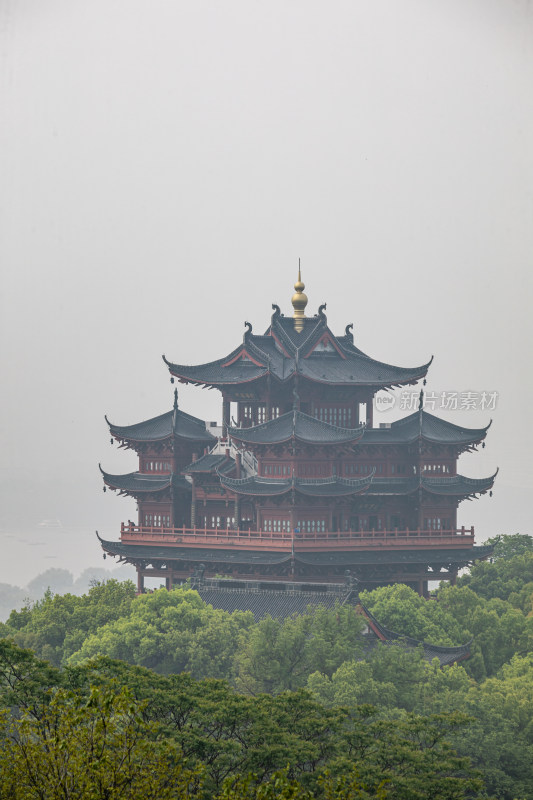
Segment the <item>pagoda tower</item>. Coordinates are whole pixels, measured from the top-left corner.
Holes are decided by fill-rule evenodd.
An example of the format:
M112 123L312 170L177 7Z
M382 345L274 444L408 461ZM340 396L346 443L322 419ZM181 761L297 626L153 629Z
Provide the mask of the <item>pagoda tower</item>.
M201 420L179 411L176 400L172 412L128 427L109 426L113 437L139 453L139 472L120 476L104 475L105 485L138 499L139 521L122 526L120 542L101 541L105 551L137 566L140 589L144 575L164 576L169 586L188 577L201 565L207 574L262 581L342 582L348 572L368 588L401 580L425 594L428 580L454 579L459 569L490 554L490 548L475 547L473 529L458 528L457 512L460 501L491 491L495 476L476 480L457 474L458 456L482 443L489 427L468 430L424 411L421 391L418 411L389 425L373 427L373 405L376 392L416 384L425 378L432 359L418 367L399 367L374 360L355 346L351 323L339 337L328 326L324 303L312 317L304 316L308 301L299 272L292 301L293 313L286 317L276 304L265 334L257 336L247 322L242 342L224 358L192 367L164 360L174 381L220 390L222 398L222 434L216 441Z

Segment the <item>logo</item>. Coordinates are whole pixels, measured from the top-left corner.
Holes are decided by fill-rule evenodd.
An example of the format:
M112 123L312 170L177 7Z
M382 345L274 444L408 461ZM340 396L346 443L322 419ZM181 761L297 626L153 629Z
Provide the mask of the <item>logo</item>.
M380 412L384 412L389 410L393 408L396 402L396 396L389 394L379 394L374 398L375 406L376 410Z

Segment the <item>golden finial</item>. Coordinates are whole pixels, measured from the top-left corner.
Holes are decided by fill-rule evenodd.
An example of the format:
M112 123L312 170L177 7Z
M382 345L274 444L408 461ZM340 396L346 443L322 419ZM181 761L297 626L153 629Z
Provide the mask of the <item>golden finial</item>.
M304 326L305 313L304 312L308 302L308 298L303 291L305 286L301 279L300 258L299 260L298 279L294 286L295 292L291 300L294 310L294 327L297 332L301 332L303 330Z

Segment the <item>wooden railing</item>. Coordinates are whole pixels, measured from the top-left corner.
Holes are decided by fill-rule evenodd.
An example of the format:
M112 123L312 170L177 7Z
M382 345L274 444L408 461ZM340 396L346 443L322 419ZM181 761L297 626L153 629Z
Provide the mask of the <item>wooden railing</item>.
M220 547L286 550L346 549L390 546L395 547L420 547L426 544L433 545L437 544L458 547L472 546L474 539L474 528L462 528L451 530L417 530L361 531L337 531L313 533L271 532L227 529L189 528L168 528L143 526L121 523L121 540L125 543L153 543L193 547L207 544Z

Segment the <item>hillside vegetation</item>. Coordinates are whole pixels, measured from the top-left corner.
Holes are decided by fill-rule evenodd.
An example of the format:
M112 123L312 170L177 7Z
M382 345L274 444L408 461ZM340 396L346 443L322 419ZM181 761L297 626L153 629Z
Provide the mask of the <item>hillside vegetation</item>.
M186 589L135 596L133 584L113 581L97 584L84 596L45 594L44 599L13 612L0 630L0 698L4 710L0 756L4 777L0 798L20 798L223 797L406 798L496 797L505 800L529 800L533 795L533 551L530 536L497 537L494 562L478 564L454 586L442 586L428 602L402 584L362 593L361 600L385 626L433 644L456 645L472 640L472 658L444 669L424 659L422 651L381 645L363 654L360 632L364 622L352 607L323 608L282 622L268 618L256 624L249 612L226 613L205 605L196 592ZM66 779L79 788L65 793Z

